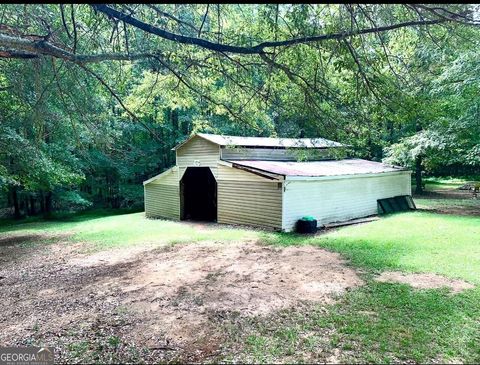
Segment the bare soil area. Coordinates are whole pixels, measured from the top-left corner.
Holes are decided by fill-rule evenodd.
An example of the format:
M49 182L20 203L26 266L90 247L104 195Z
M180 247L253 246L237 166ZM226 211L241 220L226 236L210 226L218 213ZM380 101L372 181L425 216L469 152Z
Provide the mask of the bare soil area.
M314 303L332 303L337 295L363 283L352 268L348 267L338 254L313 247L291 247L283 249L259 245L254 242L223 243L215 242L184 244L159 248L146 247L126 248L92 254L82 253L82 244L73 244L66 241L39 247L18 246L18 238L12 238L12 243L5 239L0 246L0 288L3 298L0 302L0 344L5 345L21 345L38 344L56 346L57 360L63 362L110 362L133 361L159 362L170 361L203 361L214 358L220 353L225 334L220 329L227 322L240 317L268 316L287 308Z
M447 278L441 275L429 273L405 273L392 271L390 272L384 272L375 279L376 281L383 282L404 283L418 289L438 289L444 287L448 288L454 293L458 293L467 289L473 289L475 286L465 281Z

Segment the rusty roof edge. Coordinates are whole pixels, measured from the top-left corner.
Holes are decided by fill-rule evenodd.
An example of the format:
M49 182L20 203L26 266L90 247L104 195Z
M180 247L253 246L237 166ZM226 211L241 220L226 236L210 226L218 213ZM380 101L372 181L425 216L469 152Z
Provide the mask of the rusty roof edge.
M384 174L389 174L402 173L406 172L413 173L409 168L384 163L375 161L365 160L360 159L356 158L346 159L347 160L358 160L362 161L373 162L384 165L393 169L395 169L391 171L363 172L341 174L329 175L294 175L282 174L278 172L274 172L266 169L262 169L257 166L251 166L241 163L245 161L233 160L223 160L230 163L238 168L239 165L244 169L248 169L276 175L281 176L286 180L299 179L305 178L306 179L324 179L336 177L339 178L345 177L360 176L364 176ZM311 163L320 162L322 161L307 161L303 163ZM287 163L292 161L276 161L267 161L270 162L285 162ZM263 160L254 160L260 162ZM327 160L330 161L336 161L334 160Z
M257 168L254 168L250 166L246 166L232 161L226 160L220 160L227 162L231 164L233 168L236 168L241 170L245 170L261 176L264 177L268 178L272 180L277 179L285 179L286 175L271 172Z
M401 169L403 170L389 171L374 172L362 173L356 173L336 175L320 175L316 176L300 175L287 175L285 179L286 181L301 180L331 180L347 178L352 177L370 177L374 175L391 175L409 172L409 173L413 172L407 169Z

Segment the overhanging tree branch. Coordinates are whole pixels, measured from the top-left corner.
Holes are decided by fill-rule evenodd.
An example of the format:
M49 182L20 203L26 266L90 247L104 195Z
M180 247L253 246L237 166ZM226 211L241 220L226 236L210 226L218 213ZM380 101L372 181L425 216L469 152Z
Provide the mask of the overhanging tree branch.
M116 21L121 21L144 31L181 44L195 45L207 49L225 54L232 53L245 55L266 53L267 48L283 47L332 40L343 40L357 35L377 33L413 26L427 26L452 21L453 19L442 17L437 14L438 18L431 20L425 19L415 20L384 26L379 26L361 29L354 29L347 31L275 41L266 41L250 47L215 43L202 38L186 36L170 32L160 28L141 21L128 14L124 13L104 4L91 4L94 9L107 15ZM131 61L151 57L150 53L139 53L133 54L123 53L83 54L76 54L76 40L73 53L43 37L28 37L16 34L10 34L0 33L0 58L35 58L41 55L64 59L79 64L83 64L111 60L118 61L127 60ZM74 38L76 38L76 30L74 25Z
M8 50L0 50L0 58L6 58L25 59L31 59L36 58L39 56L37 54L25 52Z
M211 41L201 38L186 36L170 32L139 20L129 15L115 9L104 4L90 4L94 9L109 16L110 18L123 21L137 28L165 39L179 43L199 46L213 51L244 54L259 54L264 53L266 48L281 47L330 40L340 40L357 35L383 32L406 27L417 26L422 26L439 24L450 20L444 18L431 20L417 20L405 22L384 26L341 32L313 36L309 36L278 41L269 41L263 42L251 47L237 46L211 42Z
M80 67L90 74L100 82L118 102L121 106L127 113L132 119L138 122L147 130L148 130L155 139L160 142L163 142L161 138L146 124L143 122L125 105L121 99L109 85L96 73L94 71L83 65L79 64Z
M190 90L196 94L204 98L208 101L213 104L224 108L232 117L241 121L247 124L250 124L242 118L242 117L226 104L215 100L206 94L202 92L189 83L181 74L165 61L158 57L154 55L152 56L157 59L159 63L171 72L179 81L181 83Z
M183 25L194 30L196 33L197 31L197 30L195 26L190 23L189 23L174 16L168 13L163 11L156 6L152 4L146 4L146 6L152 9L158 14L165 17L170 19L176 22L180 25Z
M412 4L407 6L417 9L421 9L438 17L449 21L461 23L469 25L480 25L480 22L475 19L470 12L463 13L459 13L453 12L444 7L440 7L428 6L421 4Z
M147 53L126 54L122 53L109 53L89 55L85 55L75 54L57 46L46 40L33 40L22 37L8 35L0 33L0 47L4 48L5 50L0 51L0 57L7 58L35 58L41 55L54 57L70 61L74 63L81 64L100 62L110 60L120 61L123 60L136 60L151 57L151 54Z

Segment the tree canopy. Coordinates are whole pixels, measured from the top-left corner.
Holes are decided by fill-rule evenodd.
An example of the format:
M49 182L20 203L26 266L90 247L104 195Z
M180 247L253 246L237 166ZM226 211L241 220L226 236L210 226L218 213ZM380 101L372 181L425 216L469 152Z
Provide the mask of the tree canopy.
M418 173L457 174L476 174L480 162L479 83L480 65L478 53L479 7L465 4L329 4L128 4L3 4L0 9L0 101L3 113L0 117L0 187L5 198L4 206L15 205L17 214L102 204L113 207L128 206L142 203L141 181L171 166L175 162L170 148L194 132L211 132L240 135L329 138L352 145L352 155L413 167Z

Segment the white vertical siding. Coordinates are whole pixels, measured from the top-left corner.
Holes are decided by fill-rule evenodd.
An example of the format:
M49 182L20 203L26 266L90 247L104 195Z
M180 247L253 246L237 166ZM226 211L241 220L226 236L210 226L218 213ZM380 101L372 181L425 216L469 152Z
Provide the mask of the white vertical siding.
M277 229L281 229L282 225L282 183L277 180L273 180L259 176L255 174L227 166L219 165L218 169L217 186L218 192L217 196L218 202L217 220L219 223L236 224L243 224L267 227Z
M377 199L387 198L399 195L411 195L411 183L410 172L392 174L383 174L360 177L347 176L336 179L314 180L295 180L285 181L285 187L283 204L284 208L282 228L287 231L294 229L297 220L306 215L312 216L317 220L319 225L333 222L342 221L377 214Z
M190 166L207 167L217 167L218 160L220 159L220 150L219 146L198 136L191 139L189 142L177 149L176 154L176 163L178 167L182 168Z

